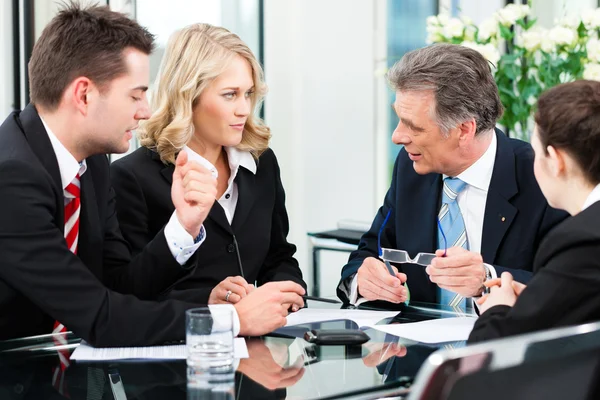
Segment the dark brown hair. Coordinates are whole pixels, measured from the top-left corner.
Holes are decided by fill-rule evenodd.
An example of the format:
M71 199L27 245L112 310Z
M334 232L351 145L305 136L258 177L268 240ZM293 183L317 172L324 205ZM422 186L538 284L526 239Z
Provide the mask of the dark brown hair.
M84 8L75 2L70 2L57 14L45 28L35 44L29 64L30 101L51 110L56 109L67 86L77 77L84 76L92 80L102 91L110 81L126 72L126 65L123 59L123 51L129 47L136 49L146 54L150 54L154 47L154 36L134 21L123 14L111 11L107 6L92 6Z
M559 85L543 93L539 98L535 118L539 140L545 152L547 152L548 145L566 151L574 158L588 180L595 184L600 183L600 82L583 80Z
M390 86L396 91L434 91L436 102L432 116L444 134L461 123L469 119L474 118L476 122L476 133L493 129L497 121L502 115L503 109L489 62L477 51L463 46L443 43L438 43L406 53L388 72L387 77Z

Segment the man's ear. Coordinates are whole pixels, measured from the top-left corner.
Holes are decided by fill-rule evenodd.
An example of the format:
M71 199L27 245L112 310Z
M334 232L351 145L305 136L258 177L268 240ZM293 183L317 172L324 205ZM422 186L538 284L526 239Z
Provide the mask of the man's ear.
M475 119L471 118L472 119L462 122L458 127L458 135L459 143L464 144L468 143L475 137L477 126Z
M85 77L79 77L71 83L67 89L67 94L69 98L72 105L83 115L87 115L89 108L89 103L91 99L94 95L94 91L96 90L95 86L91 80Z

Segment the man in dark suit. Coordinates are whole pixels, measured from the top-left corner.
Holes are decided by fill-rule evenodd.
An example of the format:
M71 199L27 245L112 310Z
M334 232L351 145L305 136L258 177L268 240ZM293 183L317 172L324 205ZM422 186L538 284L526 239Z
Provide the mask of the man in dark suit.
M489 63L477 51L457 45L437 44L407 53L388 73L389 82L396 92L394 107L400 121L392 136L394 143L404 145L395 163L391 187L369 231L362 237L358 250L352 253L348 263L343 269L338 294L341 299L354 304L374 300L402 303L407 300L409 291L411 300L466 306L465 298L482 295L484 281L497 277L501 271L511 270L517 279L526 282L531 276L533 255L546 232L566 215L548 206L533 177L533 154L530 144L509 138L494 128L503 111ZM393 276L379 258L378 236L381 248L403 249L413 258L420 252L435 253L437 257L421 265L408 263L393 267ZM387 215L390 220L383 226Z
M160 303L153 301L174 282L189 273L194 253L203 240L202 224L214 202L216 185L209 171L194 163L187 163L185 152L177 160L171 193L175 208L172 220L134 259L121 235L115 213L115 195L110 185L109 166L105 153L124 152L139 120L148 118L149 110L145 95L149 78L149 55L153 47L153 36L128 18L105 7L82 8L71 4L59 13L43 31L34 48L29 66L32 103L21 112L13 112L0 127L0 286L0 339L64 331L64 326L92 344L105 346L155 344L184 338L184 311L198 304L171 300ZM243 334L262 334L283 325L290 304L302 305L303 287L288 282L274 284L257 291L235 307L239 331Z

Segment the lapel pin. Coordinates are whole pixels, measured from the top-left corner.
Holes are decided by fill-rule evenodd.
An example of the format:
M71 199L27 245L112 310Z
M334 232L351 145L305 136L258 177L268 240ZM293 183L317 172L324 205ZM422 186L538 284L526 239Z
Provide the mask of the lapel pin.
M502 223L503 221L504 223L506 219L503 215L501 218Z

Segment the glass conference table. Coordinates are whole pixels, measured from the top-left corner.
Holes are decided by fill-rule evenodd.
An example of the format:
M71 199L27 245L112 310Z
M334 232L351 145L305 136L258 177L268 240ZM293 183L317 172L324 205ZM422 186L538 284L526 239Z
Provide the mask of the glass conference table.
M250 358L240 360L234 382L203 387L188 387L186 361L147 361L83 362L71 361L71 365L64 372L64 381L61 391L52 381L58 363L61 347L57 347L52 335L24 338L0 342L0 399L132 399L337 399L401 398L408 394L415 375L428 356L441 347L462 347L464 342L447 343L434 346L406 340L371 329L364 331L371 337L370 341L360 346L319 346L306 342L302 337L304 332L313 328L331 329L358 328L353 321L340 320L283 328L262 338L246 338ZM415 303L403 307L393 321L403 323L458 316L450 308L432 304ZM70 334L62 350L73 350L81 340ZM340 308L333 304L308 301L308 308Z

